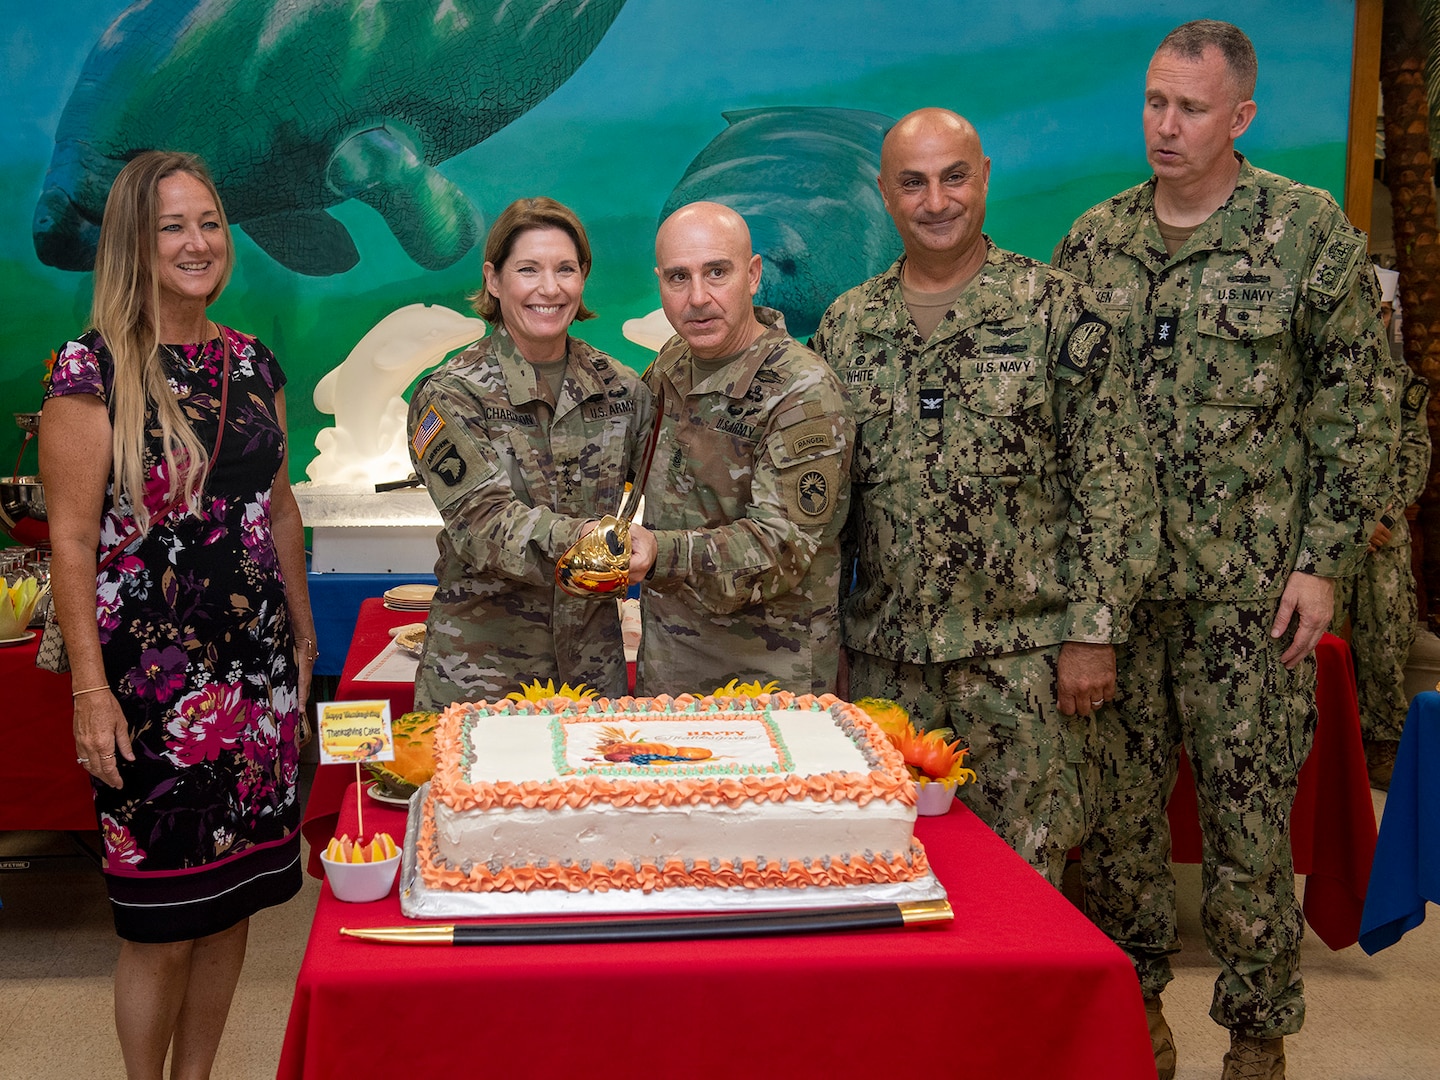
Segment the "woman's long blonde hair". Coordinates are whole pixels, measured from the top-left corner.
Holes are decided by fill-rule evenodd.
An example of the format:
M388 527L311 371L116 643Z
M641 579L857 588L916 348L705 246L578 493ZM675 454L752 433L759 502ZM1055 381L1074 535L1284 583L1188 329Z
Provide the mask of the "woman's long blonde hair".
M116 501L125 498L142 533L151 525L145 502L145 419L148 401L156 405L171 500L182 492L186 502L192 502L203 484L209 455L172 393L160 356L158 321L161 293L157 260L158 248L159 182L180 171L200 180L214 200L226 246L226 266L206 304L213 302L227 284L233 264L233 240L216 187L204 163L193 154L146 150L129 162L118 175L107 198L96 254L91 324L99 332L113 359L114 380L111 395L113 472Z

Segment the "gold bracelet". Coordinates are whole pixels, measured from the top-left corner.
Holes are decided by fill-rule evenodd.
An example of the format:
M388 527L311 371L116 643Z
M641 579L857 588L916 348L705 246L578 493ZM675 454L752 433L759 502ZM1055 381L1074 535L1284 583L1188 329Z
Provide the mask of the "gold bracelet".
M72 700L84 695L104 691L110 691L111 687L107 684L78 690L72 693Z
M309 647L304 652L305 658L314 661L318 659L319 654L318 647L313 639L307 638L297 638L296 641L297 646L302 645Z

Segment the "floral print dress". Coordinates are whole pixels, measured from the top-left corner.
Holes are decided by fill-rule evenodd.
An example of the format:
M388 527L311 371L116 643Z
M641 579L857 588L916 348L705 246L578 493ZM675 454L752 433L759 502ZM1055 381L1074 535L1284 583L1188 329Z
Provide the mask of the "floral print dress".
M195 505L166 510L169 482L153 407L147 415L145 503L153 518L148 535L133 540L97 579L97 619L107 678L128 720L135 762L117 758L123 788L93 781L105 856L105 873L120 936L139 941L182 940L211 934L294 894L300 884L297 728L302 708L284 585L270 522L270 486L283 461L284 433L276 414L275 395L286 381L272 353L253 338L222 328L231 349L229 394L221 452ZM161 346L171 388L205 448L213 448L217 432L225 349L218 337L201 345ZM47 396L92 394L109 403L114 364L99 334L92 331L60 350ZM112 552L135 528L130 506L108 488L98 557Z

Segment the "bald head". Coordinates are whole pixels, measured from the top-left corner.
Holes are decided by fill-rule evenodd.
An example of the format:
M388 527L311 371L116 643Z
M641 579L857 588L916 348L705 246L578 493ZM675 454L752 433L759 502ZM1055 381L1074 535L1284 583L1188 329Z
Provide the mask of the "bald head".
M749 229L742 217L731 208L717 203L699 202L680 207L663 222L656 237L656 269L665 315L698 358L716 359L737 353L748 347L764 329L755 317L752 302L761 280L761 259L753 253Z
M667 217L658 230L656 240L656 265L663 265L664 259L661 253L667 244L683 243L699 234L717 243L722 243L738 253L743 261L747 261L752 253L752 243L748 225L740 214L724 204L702 201L684 205Z
M905 248L913 284L918 272L932 288L968 277L984 260L987 250L982 233L990 167L976 129L964 117L944 108L922 108L900 119L886 135L882 147L879 189Z
M926 107L911 112L895 123L886 134L882 143L881 160L882 177L887 171L887 160L893 162L897 155L903 156L913 151L914 143L928 139L946 140L953 145L973 144L973 154L977 159L983 157L979 133L966 118L950 110L937 107Z

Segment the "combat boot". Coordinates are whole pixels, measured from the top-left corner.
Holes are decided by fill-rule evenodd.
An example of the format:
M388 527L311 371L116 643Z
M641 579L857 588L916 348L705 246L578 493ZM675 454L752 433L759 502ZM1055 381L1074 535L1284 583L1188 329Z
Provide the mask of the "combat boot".
M1388 792L1395 764L1398 748L1398 742L1390 740L1378 740L1364 739L1364 749L1370 786L1378 790Z
M1263 1039L1239 1035L1232 1032L1230 1049L1224 1056L1221 1080L1284 1080L1285 1073L1284 1037Z
M1156 1068L1159 1080L1174 1080L1176 1072L1176 1054L1171 1030L1163 1015L1161 999L1157 996L1144 998L1144 1003Z

